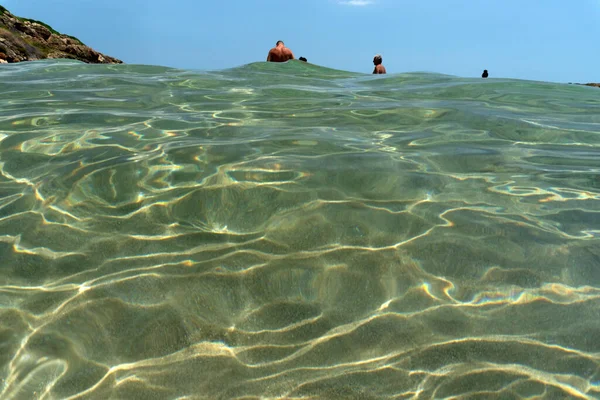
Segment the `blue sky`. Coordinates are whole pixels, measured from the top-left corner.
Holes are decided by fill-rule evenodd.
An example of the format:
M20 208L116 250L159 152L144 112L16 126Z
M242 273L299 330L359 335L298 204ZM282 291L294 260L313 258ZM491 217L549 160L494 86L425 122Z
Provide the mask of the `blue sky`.
M161 65L189 69L216 70L265 60L269 49L280 39L298 56L304 56L312 63L338 69L371 73L373 54L381 53L388 73L426 71L469 77L479 76L484 68L489 70L490 76L562 82L600 82L600 55L598 49L600 34L600 0L215 0L0 0L0 4L16 15L44 21L57 30L77 37L96 50L121 59L128 63Z

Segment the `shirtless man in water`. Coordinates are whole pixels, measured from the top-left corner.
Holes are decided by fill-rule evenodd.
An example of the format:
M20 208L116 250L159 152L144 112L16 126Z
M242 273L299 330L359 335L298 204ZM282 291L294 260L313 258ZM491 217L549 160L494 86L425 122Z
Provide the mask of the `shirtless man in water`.
M386 70L385 68L382 64L382 56L380 55L376 55L373 60L373 62L375 66L373 73L374 74L386 74Z
M283 41L277 41L276 46L269 51L267 59L268 62L285 62L291 59L294 59L294 56L291 50L285 46Z

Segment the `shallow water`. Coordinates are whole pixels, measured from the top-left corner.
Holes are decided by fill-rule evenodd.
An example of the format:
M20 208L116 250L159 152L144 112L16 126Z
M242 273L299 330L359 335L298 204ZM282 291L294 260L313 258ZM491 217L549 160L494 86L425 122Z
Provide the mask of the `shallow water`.
M483 399L600 398L600 89L579 86L514 80L483 80L422 73L375 76L336 71L298 62L283 64L259 63L213 73L130 65L88 65L67 61L47 61L0 66L0 399Z

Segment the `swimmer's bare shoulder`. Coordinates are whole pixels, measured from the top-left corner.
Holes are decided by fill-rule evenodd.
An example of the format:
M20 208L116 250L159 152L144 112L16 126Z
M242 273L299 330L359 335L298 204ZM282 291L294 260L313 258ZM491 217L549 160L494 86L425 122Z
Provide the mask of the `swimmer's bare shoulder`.
M283 49L283 55L287 62L287 60L291 60L295 59L293 52L288 48L287 47Z
M374 74L386 74L386 70L384 66L380 64L381 65L376 65L374 70L373 73Z

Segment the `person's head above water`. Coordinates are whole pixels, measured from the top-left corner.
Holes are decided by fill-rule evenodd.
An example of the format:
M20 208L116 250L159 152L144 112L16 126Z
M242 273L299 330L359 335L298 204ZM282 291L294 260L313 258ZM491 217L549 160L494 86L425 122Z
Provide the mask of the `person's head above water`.
M301 56L298 60L300 61L307 62L307 59L306 58Z
M487 78L489 76L488 71L489 70L485 69L482 74L482 78Z
M279 40L276 42L276 47L281 46L279 45L283 46L285 45L283 41Z
M382 57L380 54L376 54L373 60L375 67L373 71L373 74L386 74L386 70L382 63Z

